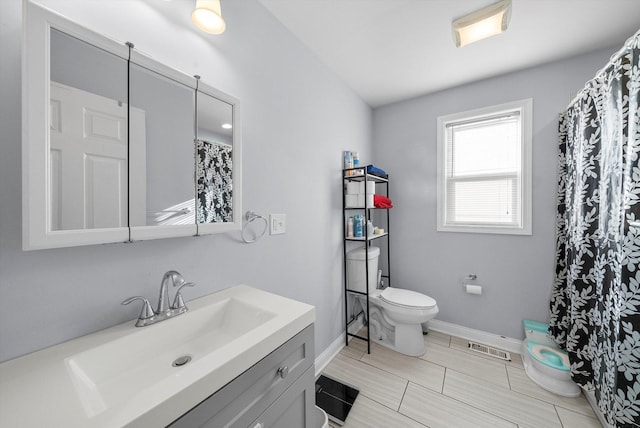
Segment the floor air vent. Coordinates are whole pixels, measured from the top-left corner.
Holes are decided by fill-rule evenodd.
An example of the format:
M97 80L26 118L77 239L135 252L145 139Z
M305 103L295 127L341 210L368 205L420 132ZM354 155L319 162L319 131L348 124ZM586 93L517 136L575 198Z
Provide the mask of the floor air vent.
M470 341L468 344L469 349L484 354L501 359L507 361L511 361L511 357L510 353L493 347L473 342Z

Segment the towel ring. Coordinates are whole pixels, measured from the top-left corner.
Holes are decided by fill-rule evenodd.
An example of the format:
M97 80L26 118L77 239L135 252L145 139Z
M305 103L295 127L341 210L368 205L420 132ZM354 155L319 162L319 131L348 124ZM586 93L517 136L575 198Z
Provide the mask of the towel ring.
M241 234L243 241L247 243L251 243L255 242L264 236L267 230L268 226L268 222L266 218L252 211L247 211L245 214L245 221L243 225ZM264 227L263 231L252 240L248 240L245 236L245 231L248 225L258 219L264 220Z

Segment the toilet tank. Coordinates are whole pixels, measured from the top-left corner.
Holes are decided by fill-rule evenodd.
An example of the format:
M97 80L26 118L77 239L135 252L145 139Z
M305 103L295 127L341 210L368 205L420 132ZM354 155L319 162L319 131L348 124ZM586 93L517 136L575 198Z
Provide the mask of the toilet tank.
M525 333L526 339L532 342L545 345L552 347L557 348L557 345L548 332L548 324L536 321L530 320L524 320L523 322Z
M347 252L347 289L364 293L366 289L366 269L365 262L366 258L365 247ZM370 293L377 288L377 283L378 261L381 250L377 247L369 247L368 252L369 266L368 264L369 284L369 291Z

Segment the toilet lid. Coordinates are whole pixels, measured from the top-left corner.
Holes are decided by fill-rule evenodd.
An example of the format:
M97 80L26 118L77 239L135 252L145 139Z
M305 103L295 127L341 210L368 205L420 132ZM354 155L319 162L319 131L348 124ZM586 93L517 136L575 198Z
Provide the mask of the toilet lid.
M433 298L417 292L393 287L388 287L380 293L380 299L390 304L401 306L416 308L428 309L436 306L436 302Z
M567 353L559 349L533 342L528 342L527 347L528 353L541 363L553 368L564 371L570 371L570 362Z

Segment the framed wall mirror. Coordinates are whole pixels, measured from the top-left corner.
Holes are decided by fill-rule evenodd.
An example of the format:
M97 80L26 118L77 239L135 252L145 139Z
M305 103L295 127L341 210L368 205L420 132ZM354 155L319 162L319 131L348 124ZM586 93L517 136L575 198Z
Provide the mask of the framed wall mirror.
M128 178L127 173L128 155L127 122L127 60L56 29L50 28L50 59L49 152L49 223L51 231L117 228L128 227Z
M29 250L225 232L241 228L241 158L240 113L238 100L197 79L140 54L129 44L113 41L40 6L26 1L24 34L23 101L23 250Z

